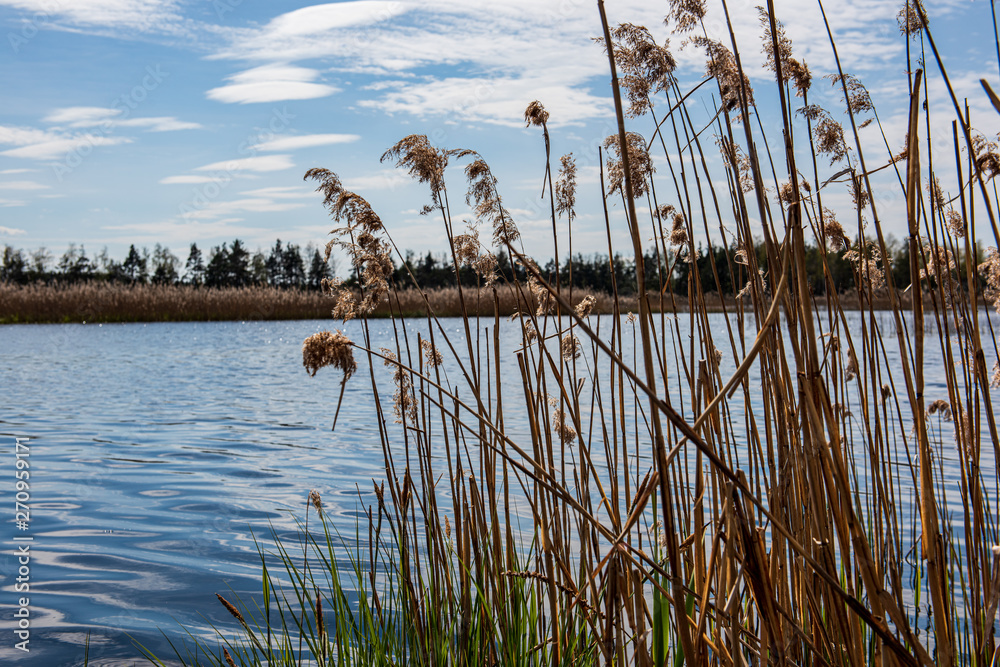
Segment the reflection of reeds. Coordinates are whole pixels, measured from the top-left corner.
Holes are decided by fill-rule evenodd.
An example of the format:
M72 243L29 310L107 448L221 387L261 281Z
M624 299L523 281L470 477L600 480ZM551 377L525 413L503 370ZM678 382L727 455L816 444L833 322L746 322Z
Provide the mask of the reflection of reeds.
M770 5L762 15L779 95L785 152L774 164L764 164L753 126L754 100L735 45L703 41L723 105L713 121L726 160L706 155L682 92L662 67L640 68L644 53L658 53L641 29L605 30L619 130L612 138L611 186L601 190L623 207L639 276L636 301L597 296L596 310L618 314L598 334L579 295L552 285L522 253L492 178L475 180L469 200L490 202L480 213L505 232L494 239L528 268L529 280L432 292L390 290L384 304L394 317L420 315L430 328L418 337L394 321L395 349L375 350L365 314L356 344L376 374L390 367L398 429L373 377L372 387L387 476L368 515L366 551L350 552L352 572L337 570L334 540L315 546L324 559L336 629L318 638L304 612L292 610L316 657L335 653L359 664L500 665L538 664L847 665L991 664L998 649L995 618L1000 599L1000 570L994 550L1000 533L997 481L982 472L996 469L1000 447L986 358L998 356L996 332L979 326L983 300L999 307L994 255L981 267L990 288L983 294L976 265L974 220L964 202L948 216L922 184L933 177L921 162L921 72L914 77L905 166L899 178L909 225L910 294L896 291L866 157L855 129L872 108L857 79L838 71L850 133L826 110L791 111L791 85L805 99L811 81L784 68L797 66ZM806 273L806 236L821 246L849 240L823 203L822 155L844 166L855 209L839 218L859 221L851 258L856 294L814 300ZM407 137L387 154L432 188L428 212L440 217L457 265L466 260L468 238L457 242L448 201L447 164L476 154L433 148L424 137ZM696 232L740 248L754 248L752 215L763 221L765 258L746 252L730 265L711 264L711 275L688 272L684 307L669 290L648 288L684 259ZM665 93L674 143L641 140L627 132L620 89ZM967 147L972 176L955 164L957 184L968 183L993 206L986 213L996 243L998 203L968 132L955 128L955 154ZM661 207L647 159L657 145L672 164L677 200ZM925 396L925 347L942 348L939 396ZM723 269L747 286L736 301L711 300ZM313 610L313 583L302 579L283 550L301 610ZM512 356L500 347L499 328L518 325L523 343ZM459 304L463 317L460 334L439 322L446 301ZM686 30L702 21L698 3L673 3ZM926 413L954 415L955 438L929 427ZM371 254L342 238L361 274ZM544 128L549 116L533 102L527 117ZM390 231L379 228L368 244L391 246ZM444 364L426 364L426 348L448 353ZM652 264L640 242L651 232L656 248ZM918 4L916 30L934 44ZM710 184L729 181L726 207ZM518 401L501 390L518 377ZM344 585L359 590L360 604L352 607ZM709 228L731 201L727 224ZM517 324L501 323L500 312L518 312Z

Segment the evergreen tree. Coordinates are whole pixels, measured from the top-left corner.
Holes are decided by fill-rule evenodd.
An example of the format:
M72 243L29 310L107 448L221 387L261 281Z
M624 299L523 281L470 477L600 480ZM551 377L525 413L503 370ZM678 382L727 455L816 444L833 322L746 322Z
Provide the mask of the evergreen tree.
M293 244L286 244L282 257L282 278L285 286L300 288L305 285L306 277L306 273L304 263L298 246Z
M130 245L129 252L122 265L122 271L126 279L130 282L144 282L147 273L146 260L136 249L134 245Z
M210 287L223 287L228 285L229 275L229 253L225 243L218 247L213 247L210 252L210 258L205 270L204 279L205 286Z
M283 286L282 266L284 253L281 240L278 238L266 261L266 269L268 277L268 283L272 286L278 287Z
M231 244L228 257L228 285L240 287L249 285L251 283L250 262L250 253L239 239L235 239Z
M206 269L203 259L202 253L196 244L192 242L185 266L185 283L197 286L204 282Z
M307 285L310 289L317 290L322 289L322 281L325 279L332 279L333 273L328 262L324 260L323 254L316 248L313 253L308 274Z

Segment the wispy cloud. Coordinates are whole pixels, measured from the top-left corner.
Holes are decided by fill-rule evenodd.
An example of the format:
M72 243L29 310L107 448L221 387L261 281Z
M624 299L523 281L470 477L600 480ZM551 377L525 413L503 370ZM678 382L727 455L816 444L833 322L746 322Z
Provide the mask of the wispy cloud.
M161 31L165 23L174 23L180 19L177 0L74 0L70 2L54 2L50 0L0 0L0 5L21 10L31 14L34 19L42 18L47 21L63 21L71 25L82 26L99 26L148 31Z
M254 83L238 81L243 74L255 80L269 70L298 70L294 62L323 62L341 74L360 72L389 75L393 80L368 82L360 106L389 113L516 125L523 107L537 97L552 111L552 123L586 120L607 115L607 62L601 48L590 40L601 32L594 8L585 2L538 3L534 0L469 0L459 3L442 0L399 0L332 3L288 12L257 28L244 28L229 32L230 43L213 57L257 64L255 68L234 77L230 85L211 90L208 96L233 101L254 101L258 93ZM829 16L845 66L850 71L881 71L898 57L903 47L894 22L899 0L844 1ZM799 59L808 61L819 74L831 71L833 63L823 22L816 7L796 6L782 15ZM663 24L664 8L641 0L623 0L610 9L610 22L627 21L648 26L659 42L671 36ZM746 68L762 79L771 75L760 68L760 27L752 11L733 24ZM676 38L672 49L689 76L703 70L706 54L693 46L681 49ZM709 37L729 44L729 33L717 3L711 3L705 26ZM278 76L272 99L289 99L283 89L293 82L313 81L314 69L291 76ZM932 1L935 12L948 11L957 0Z
M552 125L583 122L598 117L606 117L612 109L609 100L598 97L586 90L556 82L563 77L549 74L539 75L509 76L494 78L467 78L451 77L445 79L395 83L381 98L361 101L360 106L379 109L389 113L406 113L423 117L432 116L443 117L449 121L478 122L485 121L516 127L523 127L523 112L528 103L536 99L541 99L550 113Z
M0 189L7 190L36 190L49 189L49 186L32 181L0 181Z
M18 236L26 234L26 230L23 229L0 226L0 235L13 236Z
M267 187L243 192L240 194L255 197L263 197L277 199L293 199L317 197L315 191L309 188L290 186L286 187L278 186L273 187Z
M293 202L278 202L266 197L252 197L242 199L226 201L211 201L199 209L187 212L183 217L190 220L209 220L244 213L275 212L282 212L302 208L306 204Z
M51 160L61 158L74 151L86 147L109 146L130 143L132 139L125 137L112 137L90 134L82 134L73 136L55 138L51 137L36 143L27 144L17 148L0 151L0 155L11 157L41 160ZM4 143L0 138L0 143Z
M278 154L279 155L256 156L217 162L195 168L195 171L219 171L232 173L245 171L254 172L273 172L293 168L295 165L288 154Z
M46 116L43 121L59 127L76 128L86 128L99 127L110 132L115 126L144 128L148 131L157 132L198 129L203 128L199 123L182 121L172 116L127 118L127 109L78 106L57 109Z
M360 135L352 134L311 134L313 135L290 136L280 136L255 146L255 150L266 151L286 151L332 144L351 143L361 139Z
M228 77L229 84L209 90L206 94L209 99L226 103L256 103L320 98L339 92L339 89L329 85L312 82L321 75L317 70L289 65L276 64L256 67Z
M345 188L362 192L378 190L394 190L413 183L413 179L403 171L386 169L373 174L356 176L349 176L344 183Z
M213 182L217 179L210 176L194 175L178 175L166 177L160 180L159 183L167 185L174 184L190 185L193 184L201 184Z
M216 220L200 220L188 219L166 220L149 223L134 223L101 227L105 231L124 232L116 238L107 238L108 242L117 241L125 244L146 243L162 243L168 245L185 245L194 242L202 243L217 240L228 240L238 237L244 238L259 232L257 228L241 224L242 218L236 217Z

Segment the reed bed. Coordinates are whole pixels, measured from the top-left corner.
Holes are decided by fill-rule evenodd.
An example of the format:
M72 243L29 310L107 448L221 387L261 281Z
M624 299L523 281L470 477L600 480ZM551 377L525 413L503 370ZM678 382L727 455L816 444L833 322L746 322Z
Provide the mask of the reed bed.
M330 302L321 293L269 287L209 288L180 285L135 285L115 283L39 284L20 285L0 283L0 323L124 322L318 319L330 317Z
M457 287L463 323L443 326L430 294L423 300L424 333L400 316L422 310L390 284L391 231L365 201L324 168L308 171L341 231L333 239L351 253L363 291L339 294L335 316L362 320L358 340L327 332L304 341L304 363L313 374L327 365L351 382L359 357L369 365L387 477L376 485L355 549L345 549L329 528L306 549L307 562L278 545L290 585L280 597L265 570L265 609L243 607L242 633L220 635L226 646L209 664L644 665L996 665L1000 567L995 389L1000 383L996 332L987 314L1000 295L1000 257L994 247L980 267L973 260L976 239L997 241L996 149L977 145L964 109L955 98L952 164L929 164L924 72L913 66L908 136L889 139L908 147L905 156L867 154L855 128L874 111L861 83L839 71L846 105L836 113L808 106L809 70L795 59L770 3L761 16L784 133L768 138L754 121L756 95L741 68L738 46L702 40L719 109L711 125L718 151L688 112L704 101L677 87L671 55L637 25L608 26L599 1L619 131L608 139L602 186L621 207L609 211L606 224L628 228L639 275L643 276L644 239L653 235L661 271L692 253L695 228L724 245L751 249L757 233L767 244L767 264L745 251L728 269L747 285L738 300L710 317L712 287L691 271L685 312L668 292L639 288L635 309L612 296L601 332L589 301L551 284L523 255L516 226L502 205L498 182L475 151L440 149L418 134L406 137L382 156L430 187L430 207L450 239L453 262L476 268L479 284ZM806 237L823 246L850 241L856 274L855 315L837 295L821 303L811 296L804 267ZM498 245L525 263L530 278L524 283L498 281L476 232L459 233L449 208L449 185L464 176L471 205ZM882 222L890 213L908 220L912 303L901 299L887 264ZM574 167L569 156L547 171L553 223L575 218ZM916 52L949 83L920 5L907 4L901 19ZM836 213L857 223L847 231L822 202L824 181L845 168L856 208ZM900 210L882 211L872 195L871 171L884 164L899 171ZM387 301L393 311L394 349L374 348L367 317ZM678 31L700 30L699 3L671 3L671 21ZM655 138L628 132L627 116L660 111ZM525 111L549 154L548 113L535 101ZM926 186L945 168L961 187L947 199ZM514 353L504 353L500 336L513 326L521 340ZM937 384L928 390L926 360L939 354ZM500 320L503 300L517 305L515 322ZM394 395L379 392L379 372L391 375ZM486 297L495 302L493 317L476 306ZM506 426L516 418L528 425L523 434ZM806 113L789 108L800 96ZM637 202L653 213L640 220Z
M152 285L92 282L88 283L20 285L0 282L0 324L30 323L285 320L329 318L334 302L320 292L260 286L211 288L182 285ZM463 301L457 287L422 290L411 287L393 291L390 298L379 304L369 313L368 317L413 316L425 317L431 311L439 317L462 317ZM491 289L470 287L464 290L465 312L472 315L509 317L516 314L522 306L511 292L497 294ZM615 313L615 296L587 290L576 290L580 296L594 296L594 314ZM722 311L724 304L735 305L735 299L708 295L706 299L707 307L714 312ZM620 296L616 306L624 312L638 312L638 299L633 296ZM676 297L676 308L683 311L687 306L687 296ZM536 299L529 295L528 308L533 309L538 305Z

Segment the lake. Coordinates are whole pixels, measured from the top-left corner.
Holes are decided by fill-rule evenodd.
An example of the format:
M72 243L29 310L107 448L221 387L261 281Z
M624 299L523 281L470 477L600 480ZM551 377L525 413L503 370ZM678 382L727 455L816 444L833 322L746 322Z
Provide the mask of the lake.
M18 530L12 517L5 523L0 569L5 578L0 601L6 631L21 596L30 597L30 654L17 650L7 630L0 648L0 663L49 666L82 664L89 633L91 665L130 665L141 660L133 638L166 659L173 655L164 635L177 642L187 631L210 638L212 625L229 628L235 622L215 599L215 593L247 600L261 593L257 537L266 548L273 530L288 540L295 539L310 489L318 489L331 516L351 530L371 497L371 479L383 479L382 450L375 421L366 359L358 354L359 372L348 384L336 431L331 426L340 389L340 372L324 368L313 378L302 368L301 341L314 332L337 328L337 321L283 322L44 325L0 326L0 497L13 516L15 497L16 438L27 438L21 459L30 462L30 520L27 530ZM928 400L945 397L938 350L928 350ZM30 545L29 593L15 593L13 578L19 567L17 549ZM394 346L392 323L375 321L372 347ZM504 323L502 348L512 351L520 339L516 323ZM520 440L528 428L510 412L507 433ZM389 372L377 364L379 389L393 393ZM996 475L989 446L984 440L984 476ZM445 326L461 341L460 320L445 320ZM521 386L516 370L503 380L515 391ZM352 321L344 331L358 342L360 325ZM945 461L946 478L954 480L955 466ZM724 361L723 376L736 365ZM425 331L425 321L410 325Z

